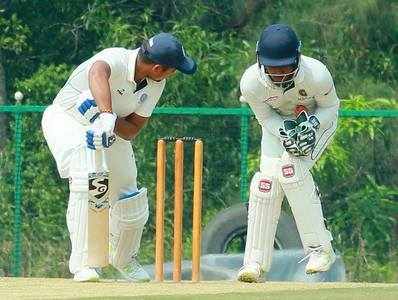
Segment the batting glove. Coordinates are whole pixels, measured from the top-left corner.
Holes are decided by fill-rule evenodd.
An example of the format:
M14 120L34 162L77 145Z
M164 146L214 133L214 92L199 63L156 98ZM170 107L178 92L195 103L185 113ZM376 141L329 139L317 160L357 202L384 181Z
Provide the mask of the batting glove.
M117 118L116 114L112 113L101 113L98 120L94 124L86 133L86 139L87 147L94 150L99 149L108 148L115 142L116 138L114 131L115 123Z
M92 96L90 91L86 91L82 93L81 93L79 97L75 106L75 110L76 110L78 115L81 115L82 119L84 122L88 122L87 124L91 123L92 124L97 119L100 114L96 103L93 96Z

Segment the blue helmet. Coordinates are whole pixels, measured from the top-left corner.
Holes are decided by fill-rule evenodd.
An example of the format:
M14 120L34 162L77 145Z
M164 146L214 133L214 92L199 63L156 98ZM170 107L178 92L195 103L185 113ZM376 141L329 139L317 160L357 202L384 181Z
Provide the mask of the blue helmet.
M269 26L262 32L259 40L257 43L256 52L259 70L260 78L265 85L273 88L276 87L286 89L294 86L294 79L299 71L300 51L301 43L293 30L289 26L282 24L274 24ZM270 67L285 67L288 66L292 67L290 72L284 73L277 73L271 74L268 69ZM276 78L281 78L281 80L274 79Z
M289 26L282 24L274 24L269 26L262 32L259 40L257 43L257 48L256 50L259 63L264 66L277 67L283 66L298 65L299 61L301 43L296 34Z

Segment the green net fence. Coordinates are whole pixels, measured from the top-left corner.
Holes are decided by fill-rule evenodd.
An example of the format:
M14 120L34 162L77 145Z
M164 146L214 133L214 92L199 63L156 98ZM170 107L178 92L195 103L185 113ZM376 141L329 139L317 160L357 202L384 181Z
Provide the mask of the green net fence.
M0 106L0 113L5 113L11 125L9 130L13 137L1 150L0 206L3 216L0 221L0 272L7 276L37 276L64 277L69 276L67 266L70 247L65 218L68 195L68 181L59 179L55 164L47 147L40 128L41 116L44 106L16 106ZM142 262L147 263L153 262L154 250L154 216L156 139L165 136L193 136L202 138L204 143L203 222L203 227L220 209L237 202L247 200L249 179L258 167L261 132L248 107L232 108L178 108L160 107L155 110L153 117L133 143L137 165L139 185L148 187L151 213L143 239L140 256ZM325 194L326 213L332 216L332 227L340 231L345 215L338 217L337 211L346 205L348 197L361 198L361 193L379 193L387 206L389 199L380 189L388 189L387 194L393 190L397 182L393 167L398 161L396 153L392 151L394 142L392 132L397 129L398 110L367 110L361 111L341 110L340 115L343 119L336 141L314 171L316 178ZM190 257L190 242L191 216L193 149L188 143L185 147L184 218L184 257ZM166 209L166 260L171 256L173 177L173 147L168 145ZM377 185L378 189L366 192L358 186L355 193L349 194L349 189L338 176L347 178L346 183L352 187L365 179ZM383 219L377 224L389 227L394 226ZM345 164L354 159L358 160L350 166ZM356 175L361 177L355 182L351 182ZM337 238L341 246L346 245Z

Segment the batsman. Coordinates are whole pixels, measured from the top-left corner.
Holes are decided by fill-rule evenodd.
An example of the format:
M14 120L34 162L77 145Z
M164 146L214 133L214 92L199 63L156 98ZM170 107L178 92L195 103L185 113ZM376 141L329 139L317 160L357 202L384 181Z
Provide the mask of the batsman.
M136 49L108 48L98 53L78 66L73 72L50 106L45 110L42 120L42 127L46 141L55 159L59 173L62 178L69 178L70 193L66 218L72 247L69 263L69 268L74 280L80 282L99 281L101 264L91 263L102 260L104 256L96 257L100 247L89 243L103 244L101 252L110 250L106 264L111 263L127 281L149 281L149 276L140 265L137 259L142 234L149 215L147 193L146 188L137 188L137 171L131 142L137 135L149 119L165 87L166 79L174 74L178 70L186 74L193 74L196 70L196 62L187 56L180 41L170 33L160 33L146 40ZM102 211L108 208L109 213L96 214L95 210Z
M264 279L264 275L270 268L275 235L283 198L286 197L293 213L305 253L303 260L308 259L305 273L327 272L336 259L331 243L332 239L331 233L326 229L321 204L320 194L310 171L332 139L337 127L339 100L336 93L332 77L326 66L319 61L301 54L301 43L296 34L289 26L282 24L273 24L266 28L261 34L256 47L257 62L245 71L240 81L241 101L248 103L262 128L260 169L251 179L248 215L248 228L243 267L238 271L238 280L245 282L257 282Z

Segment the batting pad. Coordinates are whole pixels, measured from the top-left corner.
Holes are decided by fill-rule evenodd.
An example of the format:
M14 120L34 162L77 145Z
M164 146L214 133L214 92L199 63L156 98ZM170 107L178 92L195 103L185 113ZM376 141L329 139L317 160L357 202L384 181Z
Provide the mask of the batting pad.
M139 250L142 233L149 216L147 192L147 188L141 188L139 191L131 195L128 195L120 199L111 207L110 216L110 242L111 246L110 263L117 268L121 268L127 265L131 261L132 257L136 256Z
M309 251L309 247L316 247L322 245L329 246L332 239L331 233L326 229L318 190L314 182L312 175L301 159L287 155L283 155L282 158L281 168L279 172L279 180L283 190L287 198L292 211L305 252Z
M269 168L269 172L263 173L257 172L253 177L251 182L250 191L248 217L248 227L246 245L244 259L244 265L256 262L259 263L263 270L267 272L270 268L277 225L280 214L281 206L283 198L283 193L277 178L275 176L274 168Z
M73 152L71 160L70 171L70 181L69 185L70 189L70 193L66 218L72 246L72 249L69 262L69 268L71 273L75 273L84 268L87 264L88 251L87 238L87 223L88 201L88 177L86 159L86 147L80 147Z

